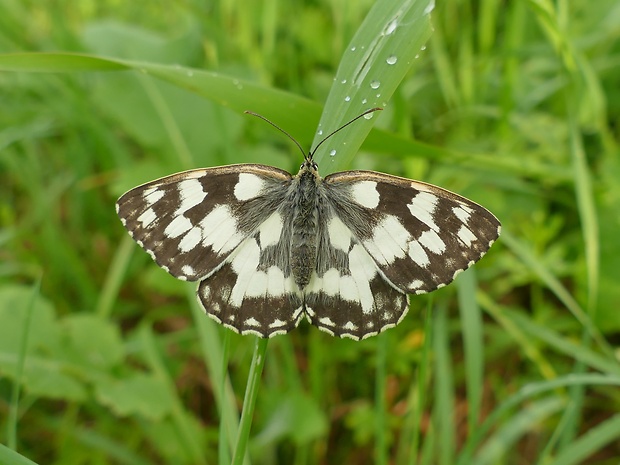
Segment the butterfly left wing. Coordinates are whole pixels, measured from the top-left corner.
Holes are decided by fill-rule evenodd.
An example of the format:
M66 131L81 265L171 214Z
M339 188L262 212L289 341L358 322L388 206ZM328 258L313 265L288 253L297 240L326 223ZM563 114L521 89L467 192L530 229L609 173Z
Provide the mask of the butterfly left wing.
M236 332L267 337L288 332L297 325L304 314L300 293L291 275L289 259L290 241L290 205L285 202L292 178L289 173L269 166L252 164L243 164L182 172L136 187L125 194L117 201L117 212L130 234L152 257L161 267L179 279L194 281L199 280L198 297L207 315Z
M494 215L478 204L444 189L429 184L371 171L348 171L329 175L323 181L329 199L342 222L373 259L381 273L392 286L405 293L420 294L430 292L451 282L458 273L466 269L481 258L499 236L501 229L500 223ZM331 241L338 239L330 236Z
M134 188L120 197L115 206L123 224L137 243L148 252L158 265L178 279L193 281L200 280L216 271L234 250L264 222L277 208L286 190L282 188L290 182L292 176L285 171L264 165L250 164L241 164L186 171L162 178Z

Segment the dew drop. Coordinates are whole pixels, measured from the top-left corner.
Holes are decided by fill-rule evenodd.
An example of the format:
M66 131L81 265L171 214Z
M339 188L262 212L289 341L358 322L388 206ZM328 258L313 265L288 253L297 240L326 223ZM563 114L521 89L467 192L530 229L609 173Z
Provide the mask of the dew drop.
M414 58L414 59L418 59L420 55L418 54L416 54Z
M429 14L434 10L435 4L434 0L431 0L427 6L425 8L423 12L424 15L428 15Z
M334 157L336 154L337 153L335 149L333 149L329 152L329 156L332 157Z
M373 118L374 114L375 113L368 113L363 116L365 118L363 119L369 120Z
M365 97L362 101L362 104L366 104L367 103L367 99Z
M352 52L356 50L356 46L352 46L350 49Z
M320 129L319 128L318 133L319 136L323 135L323 131L324 130Z
M350 96L346 96L344 100L347 102L348 102L352 99L351 98Z
M346 84L347 80L345 79L344 78L341 82L341 84Z
M370 82L370 87L373 89L378 89L380 86L380 81L376 80L374 80Z
M384 35L391 35L396 29L398 25L398 20L396 19L394 19L387 25L384 31Z
M397 57L394 55L390 55L386 60L387 64L390 65L394 65L397 61Z
M421 51L425 51L427 47L425 46L427 45L423 45L421 48Z

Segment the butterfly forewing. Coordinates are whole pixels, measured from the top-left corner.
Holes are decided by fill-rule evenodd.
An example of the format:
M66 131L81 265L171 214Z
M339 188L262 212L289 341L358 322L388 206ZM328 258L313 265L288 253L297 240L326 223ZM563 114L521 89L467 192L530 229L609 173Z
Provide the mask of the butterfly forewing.
M419 294L432 291L451 282L458 273L466 269L483 256L500 234L500 223L488 210L465 198L436 186L380 173L368 171L347 171L327 176L324 182L341 220L371 256L386 279L402 292ZM349 196L344 195L343 191L349 191Z
M192 281L203 279L218 269L232 252L275 210L284 193L282 189L291 179L290 173L271 167L247 164L186 171L156 180L130 190L117 201L117 212L123 224L141 247L145 249L160 266L177 278ZM263 191L276 193L266 197L262 195Z

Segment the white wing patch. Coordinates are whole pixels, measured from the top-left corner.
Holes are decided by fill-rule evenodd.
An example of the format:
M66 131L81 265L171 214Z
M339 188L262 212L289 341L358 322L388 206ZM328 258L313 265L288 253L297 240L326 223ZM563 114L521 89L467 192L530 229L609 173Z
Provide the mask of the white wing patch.
M436 196L427 192L420 192L414 197L408 205L408 207L412 215L425 224L434 231L438 231L439 229L434 219L434 214L438 200Z
M296 287L292 277L293 276L285 277L282 270L276 266L271 266L266 272L258 270L260 259L261 250L255 238L253 237L247 239L239 246L230 259L232 269L236 275L236 279L230 295L230 304L240 308L245 298L260 297L266 296L271 298L280 297L292 292Z
M418 239L418 242L425 247L430 251L437 255L442 254L446 249L446 245L444 242L434 230L430 230L422 233Z
M186 253L192 250L201 242L202 238L202 233L200 227L194 227L185 234L179 243L179 250L184 253Z
M199 223L200 227L196 227L193 229L200 231L204 239L202 243L205 247L210 246L217 253L221 255L229 252L239 245L244 236L238 229L236 220L229 207L225 205L218 205Z
M281 214L277 211L275 211L261 224L259 229L260 233L260 243L262 248L272 245L277 245L281 236L283 225L283 219Z
M343 274L335 268L330 268L320 278L314 271L307 287L304 291L306 293L323 293L329 297L336 297L351 302L356 302L360 304L363 312L368 313L372 311L374 304L374 297L370 285L371 280L377 275L377 267L368 253L360 244L355 244L348 254L349 262L349 267L348 274Z
M422 268L426 267L430 264L430 260L427 254L423 248L419 243L419 242L414 240L409 243L409 247L408 254L411 259Z
M351 186L352 200L362 206L374 209L379 205L380 200L380 196L377 190L377 183L374 181L370 181L366 180L355 183Z
M137 219L142 225L143 228L146 228L150 226L157 218L156 214L152 208L149 208L143 212Z
M467 246L469 247L472 243L473 242L477 240L477 237L473 234L471 230L464 225L462 225L459 229L457 235L462 242Z
M351 240L352 236L351 232L347 226L337 217L333 216L329 221L328 226L328 232L330 240L331 245L335 248L343 251L348 252L351 244Z
M257 197L264 188L264 181L256 175L249 173L239 173L239 179L234 189L234 194L237 200L242 201L246 201Z
M408 245L412 238L409 233L400 222L397 217L390 215L386 215L379 224L374 227L372 239L364 241L364 246L370 253L379 265L388 265L394 262L395 258L403 258L406 254L408 249Z
M151 206L160 200L164 195L164 191L155 186L144 191L143 197L147 205Z
M187 179L182 181L178 184L178 188L181 202L174 215L182 215L187 211L203 202L207 194L203 189L202 185L198 179Z
M169 238L176 238L180 236L190 230L193 226L190 220L184 216L178 216L173 219L164 231L164 235Z
M472 211L471 209L464 205L460 205L462 206L454 207L453 206L452 211L455 216L460 219L463 223L467 223L471 215Z

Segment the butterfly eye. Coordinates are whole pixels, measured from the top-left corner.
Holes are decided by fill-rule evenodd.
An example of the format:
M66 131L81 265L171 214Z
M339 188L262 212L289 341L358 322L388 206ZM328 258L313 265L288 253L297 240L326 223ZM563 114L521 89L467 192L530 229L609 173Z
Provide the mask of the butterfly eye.
M317 164L313 162L312 165L312 169L314 170L318 170L318 166Z
M304 168L305 163L302 163L299 168L300 170Z

